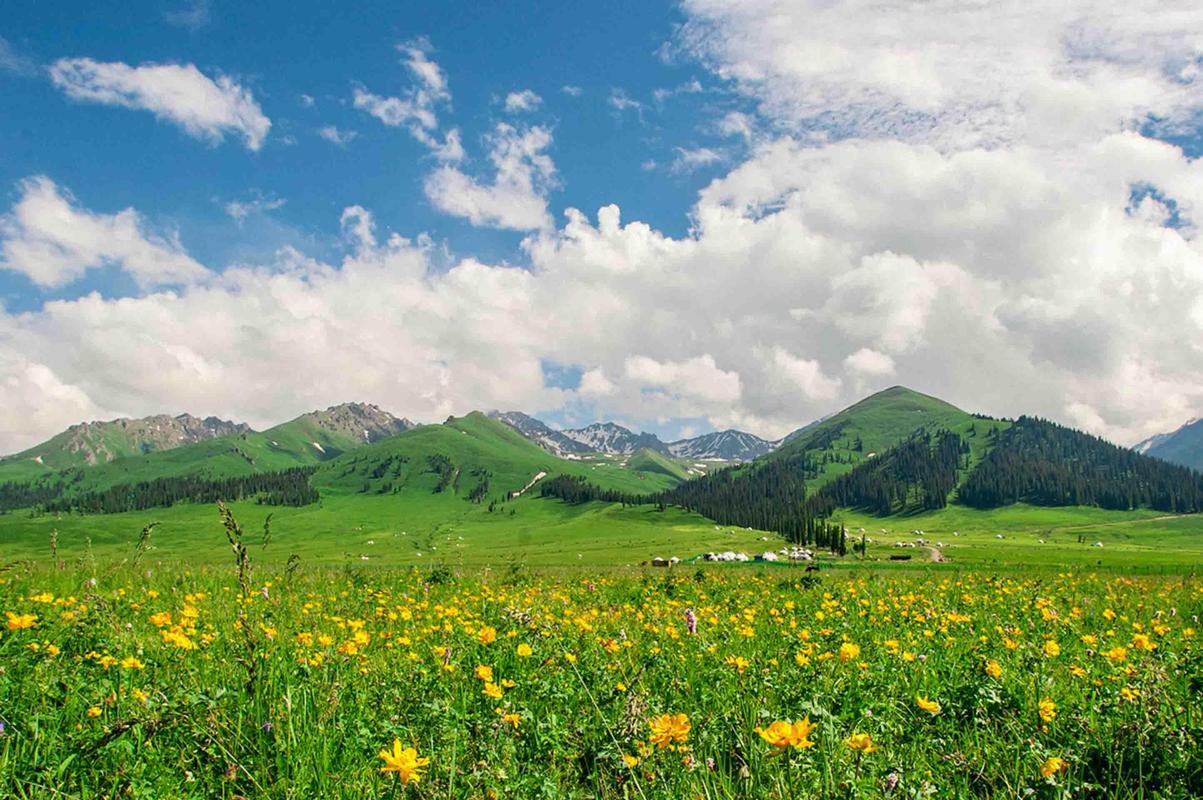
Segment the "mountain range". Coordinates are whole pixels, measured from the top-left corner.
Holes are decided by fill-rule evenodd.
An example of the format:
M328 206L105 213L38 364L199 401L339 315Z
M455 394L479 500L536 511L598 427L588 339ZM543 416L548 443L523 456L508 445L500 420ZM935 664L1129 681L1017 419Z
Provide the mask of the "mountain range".
M378 515L427 520L432 529L480 523L496 510L523 512L556 526L600 508L643 508L641 524L658 526L656 509L677 508L724 525L780 533L796 540L836 542L829 520L842 509L885 516L926 513L952 506L986 509L1018 504L1192 513L1203 509L1203 475L1037 418L999 419L968 413L942 400L893 386L773 443L732 430L669 443L609 422L560 432L524 413L473 413L434 425L417 425L368 404L352 403L310 413L260 432L235 423L182 416L83 424L0 463L0 535L16 510L29 509L33 519L45 512L116 513L229 499L317 509L334 529ZM541 523L523 528L529 535L546 536ZM697 463L697 459L730 461L729 465Z
M552 428L542 421L521 412L493 412L488 415L510 426L551 453L563 457L593 453L628 455L647 449L667 456L688 459L722 461L747 461L765 455L787 439L769 441L748 433L736 430L727 430L665 443L652 433L636 433L627 428L612 422L597 422L581 428L558 430Z
M1134 448L1137 452L1166 461L1203 471L1203 419L1192 419L1173 432L1158 434L1139 443Z

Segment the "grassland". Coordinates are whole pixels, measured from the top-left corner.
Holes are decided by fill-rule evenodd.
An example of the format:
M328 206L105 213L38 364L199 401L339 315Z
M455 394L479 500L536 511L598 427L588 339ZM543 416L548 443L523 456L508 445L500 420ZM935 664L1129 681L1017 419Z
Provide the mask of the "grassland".
M159 567L148 557L136 564L86 563L58 571L43 561L0 573L0 723L0 796L16 798L613 798L862 798L879 797L1186 798L1203 794L1203 714L1198 693L1203 657L1196 619L1203 610L1203 587L1196 579L1071 575L1037 567L1032 575L876 573L807 575L769 570L709 568L627 574L594 570L568 572L320 569L262 564ZM256 557L263 551L250 524L247 543Z

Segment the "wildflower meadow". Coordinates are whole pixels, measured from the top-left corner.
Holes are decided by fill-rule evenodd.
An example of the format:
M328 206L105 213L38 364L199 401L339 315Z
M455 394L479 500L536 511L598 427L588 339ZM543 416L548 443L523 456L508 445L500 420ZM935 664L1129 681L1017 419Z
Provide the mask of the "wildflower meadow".
M275 798L392 798L1197 797L1203 793L1203 653L1198 632L1203 584L1193 578L1098 575L1051 571L999 577L982 572L806 572L786 567L590 572L305 569L252 565L253 549L234 539L238 570L134 562L113 569L18 564L0 576L0 797Z

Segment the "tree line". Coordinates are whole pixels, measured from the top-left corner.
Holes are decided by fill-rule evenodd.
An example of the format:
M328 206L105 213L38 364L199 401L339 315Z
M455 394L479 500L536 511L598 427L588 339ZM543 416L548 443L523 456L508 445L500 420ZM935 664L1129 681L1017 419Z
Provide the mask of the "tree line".
M208 478L201 476L164 477L135 483L115 485L107 489L60 495L35 504L43 511L53 513L117 513L172 506L178 503L206 503L252 499L260 504L282 506L302 506L318 502L320 493L310 485L309 478L317 467L308 466L236 477Z
M993 448L958 489L958 501L975 508L992 508L1020 502L1043 506L1087 505L1112 510L1147 508L1174 513L1203 512L1203 476L1191 469L1155 459L1110 443L1100 438L1038 418L1020 417L1008 430L991 433Z

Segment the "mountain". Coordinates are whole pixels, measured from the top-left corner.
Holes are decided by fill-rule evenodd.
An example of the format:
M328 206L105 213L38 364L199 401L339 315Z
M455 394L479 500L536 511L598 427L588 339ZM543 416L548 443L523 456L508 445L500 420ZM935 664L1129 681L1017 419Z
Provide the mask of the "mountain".
M672 442L667 445L669 452L676 457L701 460L747 461L768 454L777 444L751 434L736 430L727 430L702 435L694 438Z
M706 434L697 437L666 443L653 434L638 433L612 422L595 423L582 428L557 431L536 418L520 412L495 412L488 415L510 426L549 452L568 457L590 453L630 455L646 450L677 458L699 460L747 461L765 454L781 443L797 435L798 430L779 442L771 442L741 431L730 430Z
M1133 449L1142 454L1180 465L1203 471L1203 419L1195 419L1188 422L1173 432L1156 435L1136 445Z
M563 457L567 455L594 452L589 446L551 428L541 421L522 412L506 412L492 411L488 416L509 426L550 453Z
M643 433L637 434L622 426L612 422L599 422L577 429L569 429L562 432L565 436L595 452L611 454L632 454L644 449L648 449L667 454L667 447L655 434Z
M260 432L243 427L235 433L211 438L169 449L152 451L141 455L126 455L91 466L72 466L65 471L53 472L46 470L32 476L26 467L0 463L0 482L36 479L43 481L66 481L76 489L95 491L118 485L175 476L194 475L210 479L240 476L319 464L352 450L412 428L413 422L395 417L371 404L349 403L300 415L294 419Z
M477 412L460 417L452 417L440 425L426 425L348 453L321 466L311 480L322 491L374 495L394 495L408 492L410 497L425 498L435 494L478 502L504 502L519 493L534 492L540 480L550 475L568 474L587 477L601 486L628 491L654 491L674 485L682 478L673 471L676 465L642 464L647 470L609 465L599 466L561 458L551 454L496 417Z
M365 403L346 403L318 411L309 412L293 420L291 424L313 431L318 436L334 443L341 450L353 448L357 443L369 444L415 427L414 423L404 418L398 418L374 405Z
M763 458L734 468L713 472L642 502L669 504L700 513L720 523L777 531L793 540L843 550L842 534L830 523L836 513L847 509L884 516L930 512L955 504L977 509L992 509L1019 503L1045 507L1081 506L1120 511L1139 509L1188 514L1203 512L1203 476L1185 467L1169 464L1072 429L1028 416L1009 421L969 414L943 401L895 386L849 407ZM572 487L578 499L583 497L579 487Z
M22 452L0 459L0 465L26 464L32 474L58 469L107 463L117 458L170 449L219 437L251 431L249 426L212 417L198 418L188 414L173 416L162 414L135 419L121 418L109 421L92 421L74 425L48 440Z

